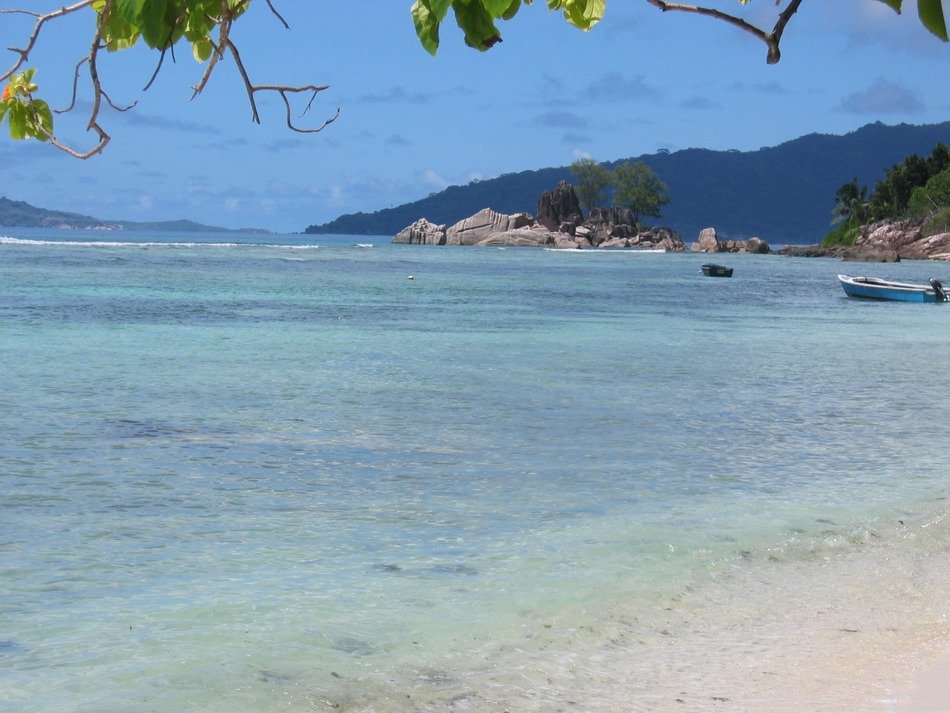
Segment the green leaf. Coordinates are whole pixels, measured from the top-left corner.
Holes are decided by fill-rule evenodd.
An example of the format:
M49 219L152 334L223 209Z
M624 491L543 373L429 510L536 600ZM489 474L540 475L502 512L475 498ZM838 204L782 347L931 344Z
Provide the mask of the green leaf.
M9 112L9 128L11 139L20 140L27 138L28 113L24 103L17 101L11 105Z
M441 20L433 10L427 0L416 0L411 9L411 14L418 38L423 46L430 54L435 55L439 45L439 29Z
M517 13L520 8L521 4L521 0L511 0L509 7L505 10L501 16L506 21L511 19Z
M501 40L500 34L494 24L493 17L489 14L481 0L454 0L452 4L457 24L465 34L465 42L470 46L481 51L485 51Z
M213 21L209 15L202 12L190 12L184 26L184 34L187 39L192 42L196 42L209 35L210 35L215 25Z
M108 51L113 52L133 46L137 41L140 35L136 27L116 11L112 11L105 19L103 30L103 37Z
M602 19L605 11L606 0L566 0L565 5L565 15L570 23L583 30L587 31Z
M602 19L605 11L606 0L548 0L548 7L553 10L561 9L568 22L582 30L587 31Z
M901 13L902 0L879 0L889 6L893 9L899 14Z
M490 16L496 18L502 17L508 10L512 0L481 0L481 3Z
M944 41L948 41L948 34L941 0L918 0L918 13L921 21L926 28L935 35Z
M179 8L175 0L115 0L114 6L116 14L130 24L137 28L145 42L152 48L168 48L176 23L176 16Z
M52 113L47 103L41 100L34 100L29 106L30 114L30 118L28 130L32 138L35 138L41 141L46 141L52 133L53 123Z
M213 45L210 38L206 37L192 43L193 55L197 62L202 63L206 61L211 57L213 50Z

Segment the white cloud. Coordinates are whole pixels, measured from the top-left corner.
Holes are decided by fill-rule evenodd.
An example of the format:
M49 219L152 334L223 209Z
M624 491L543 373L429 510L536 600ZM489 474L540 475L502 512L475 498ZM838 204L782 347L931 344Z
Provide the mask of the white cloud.
M453 184L454 183L435 170L430 168L424 171L421 177L422 182L426 185L441 190Z
M910 114L919 113L925 110L924 102L917 93L903 86L890 81L882 77L878 77L866 90L851 95L842 101L841 108L850 113L879 115L884 114Z

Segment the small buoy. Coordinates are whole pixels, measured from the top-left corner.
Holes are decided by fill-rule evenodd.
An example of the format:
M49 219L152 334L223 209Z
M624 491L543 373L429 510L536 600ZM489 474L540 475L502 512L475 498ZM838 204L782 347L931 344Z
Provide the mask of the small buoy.
M408 277L407 275L407 279L412 280L414 279L414 277L413 275L409 275Z

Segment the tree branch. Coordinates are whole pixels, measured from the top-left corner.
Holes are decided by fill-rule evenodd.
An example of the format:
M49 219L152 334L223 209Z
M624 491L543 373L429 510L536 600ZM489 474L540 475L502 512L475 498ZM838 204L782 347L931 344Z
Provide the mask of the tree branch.
M286 108L286 124L291 130L300 133L316 133L321 131L336 120L340 113L339 107L333 116L324 121L319 127L306 129L295 126L292 119L292 110L289 99L289 94L305 92L312 92L312 95L302 115L307 113L317 93L329 89L328 85L287 86L279 85L255 85L251 82L237 47L228 39L227 47L230 51L244 83L252 111L252 122L260 124L261 122L256 103L255 96L257 92L276 92L281 96Z
M279 12L277 11L275 7L270 0L266 0L266 3L274 16L284 25L285 29L290 29L289 25Z
M786 26L801 4L802 0L792 0L788 8L782 12L772 32L772 43L770 46L769 63L777 63L780 58L779 44L783 33ZM772 58L772 47L774 47L774 61Z
M43 14L32 11L15 9L5 10L0 10L0 14L26 14L36 18L33 30L28 38L27 44L24 48L8 47L10 51L18 54L19 58L11 69L0 76L0 82L6 80L28 61L30 53L37 43L40 34L46 22L67 15L91 5L94 0L83 0L71 6L65 6L55 11Z
M752 35L765 43L768 49L767 56L767 63L774 64L780 60L781 54L779 45L785 28L793 15L797 12L802 0L792 0L787 8L781 12L777 21L771 32L766 31L737 16L712 8L662 0L645 0L664 12L669 11L677 11L703 15L728 23ZM776 0L776 5L780 4L781 0Z

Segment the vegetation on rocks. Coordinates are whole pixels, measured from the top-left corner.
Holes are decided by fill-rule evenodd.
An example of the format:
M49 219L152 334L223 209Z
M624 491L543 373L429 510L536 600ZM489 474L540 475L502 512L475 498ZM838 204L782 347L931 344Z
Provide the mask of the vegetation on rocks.
M826 235L822 243L825 247L854 245L866 225L886 220L922 219L923 223L923 235L928 236L950 231L950 148L939 142L927 159L914 153L886 171L884 178L877 182L872 193L855 179L841 186L836 193L836 202L832 212L835 228Z
M581 205L589 215L597 208L606 207L608 194L611 198L611 205L627 209L631 212L635 225L639 227L641 218L649 216L659 218L661 208L669 202L669 188L644 161L625 161L617 164L612 171L592 158L582 158L571 164L571 171L577 179L574 187Z

